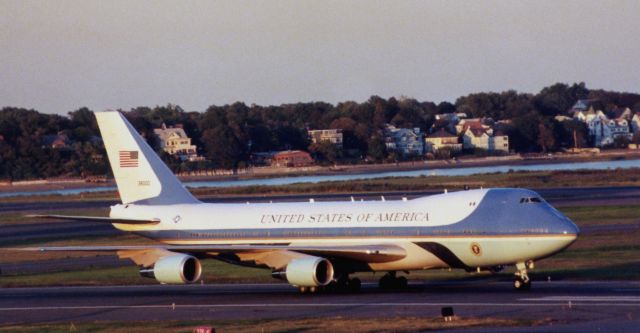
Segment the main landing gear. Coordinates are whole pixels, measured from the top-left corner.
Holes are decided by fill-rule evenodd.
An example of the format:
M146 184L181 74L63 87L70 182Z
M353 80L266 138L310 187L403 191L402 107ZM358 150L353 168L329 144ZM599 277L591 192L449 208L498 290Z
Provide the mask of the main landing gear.
M344 275L339 278L331 282L325 286L317 286L307 287L303 286L299 287L299 291L301 294L328 293L354 293L360 291L361 285L361 280L358 278L349 278L348 275Z
M527 269L533 269L534 266L533 261L528 261L526 262L521 262L516 264L516 270L514 282L514 288L518 290L529 290L531 287L531 281L527 273Z
M408 285L408 280L403 276L397 277L396 272L394 271L390 271L381 278L379 282L379 287L382 289L406 289Z
M331 292L345 293L354 293L360 291L361 285L361 280L358 278L349 278L348 275L344 275L336 280L331 282L330 284L326 286L326 289Z

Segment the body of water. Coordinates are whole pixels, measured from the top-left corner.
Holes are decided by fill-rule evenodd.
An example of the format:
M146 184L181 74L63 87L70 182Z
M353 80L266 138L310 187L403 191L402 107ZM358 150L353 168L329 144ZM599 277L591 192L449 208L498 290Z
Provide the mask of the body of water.
M620 169L640 168L640 160L618 160L614 161L580 162L536 164L526 165L507 165L472 167L426 169L407 171L398 171L374 173L331 175L305 176L297 177L284 177L261 179L205 181L184 182L186 186L194 188L211 187L226 187L268 185L285 185L297 183L315 183L329 181L343 181L392 177L446 176L461 176L491 173L505 173L511 171L551 171L574 170L597 170ZM116 187L91 187L87 188L61 189L55 190L0 193L0 197L7 197L55 194L64 195L77 194L85 192L99 192L116 190Z

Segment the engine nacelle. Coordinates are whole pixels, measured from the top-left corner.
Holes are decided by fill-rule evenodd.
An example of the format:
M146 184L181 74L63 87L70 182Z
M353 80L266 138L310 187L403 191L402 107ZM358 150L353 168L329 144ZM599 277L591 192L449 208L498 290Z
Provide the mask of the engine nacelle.
M180 254L173 255L162 257L157 261L152 268L144 269L140 270L140 274L144 277L154 278L158 281L164 284L182 284L193 283L200 279L202 270L199 260L193 256Z
M333 267L330 261L326 259L318 257L306 257L292 260L287 266L285 272L287 281L291 284L297 286L311 287L312 286L324 286L328 284L332 281L334 273Z

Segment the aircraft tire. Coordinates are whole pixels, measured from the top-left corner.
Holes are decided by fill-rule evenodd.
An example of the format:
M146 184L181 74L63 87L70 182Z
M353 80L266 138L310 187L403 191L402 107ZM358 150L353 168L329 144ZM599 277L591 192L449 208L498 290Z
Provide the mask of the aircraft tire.
M402 276L401 276L397 278L395 282L397 290L398 289L406 289L408 286L408 281L406 277Z
M358 278L352 278L354 279L350 279L348 285L348 290L351 292L359 292L361 288L361 280Z
M531 286L531 282L530 280L525 282L524 280L520 278L516 278L515 280L514 278L514 288L517 290L522 290L522 291L526 290L530 290Z

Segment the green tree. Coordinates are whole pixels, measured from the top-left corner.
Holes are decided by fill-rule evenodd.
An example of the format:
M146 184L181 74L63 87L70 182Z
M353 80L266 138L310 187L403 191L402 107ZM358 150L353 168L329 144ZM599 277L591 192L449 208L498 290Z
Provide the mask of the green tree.
M238 138L230 127L221 125L212 129L208 129L203 132L202 140L205 145L205 149L207 153L207 157L217 166L223 168L237 170L238 167L241 161L246 161L247 153L246 145Z
M342 157L342 151L336 147L336 145L330 142L326 141L325 142L317 143L312 144L309 148L310 151L316 160L322 163L330 162L332 164L336 164Z
M368 156L375 161L379 162L386 158L386 146L383 138L378 135L374 135L371 139L368 146Z
M555 150L556 141L555 141L553 125L551 122L542 120L538 124L538 133L537 144L541 149L543 153L550 151Z

